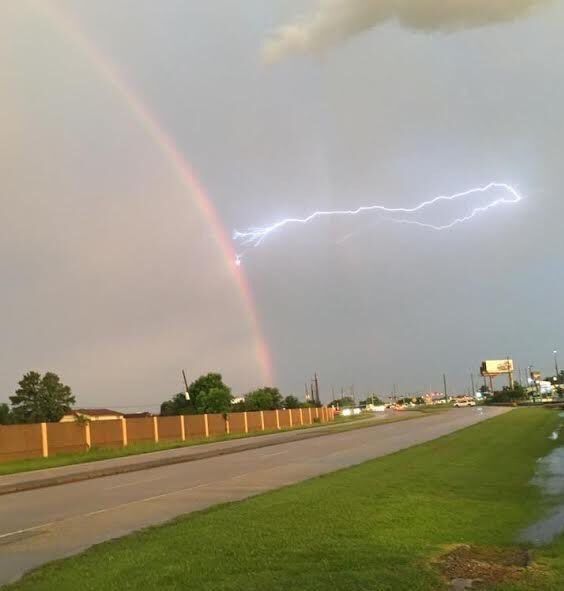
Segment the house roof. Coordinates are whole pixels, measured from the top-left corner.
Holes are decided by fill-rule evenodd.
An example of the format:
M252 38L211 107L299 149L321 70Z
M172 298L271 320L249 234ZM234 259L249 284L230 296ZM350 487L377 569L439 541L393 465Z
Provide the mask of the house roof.
M74 409L72 414L81 414L91 416L115 416L122 417L123 413L107 409L100 408L94 409L87 409L82 408L78 409Z

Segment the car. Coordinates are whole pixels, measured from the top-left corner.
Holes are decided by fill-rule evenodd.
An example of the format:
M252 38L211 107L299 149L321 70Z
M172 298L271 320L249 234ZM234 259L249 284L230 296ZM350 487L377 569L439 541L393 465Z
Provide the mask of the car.
M476 404L475 400L466 398L464 399L456 399L454 403L454 407L460 408L461 407L471 407L476 406Z

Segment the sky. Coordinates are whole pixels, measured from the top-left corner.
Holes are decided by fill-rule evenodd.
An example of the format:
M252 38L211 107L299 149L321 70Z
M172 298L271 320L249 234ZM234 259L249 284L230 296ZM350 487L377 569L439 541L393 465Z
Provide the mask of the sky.
M320 9L317 0L233 0L218 2L131 0L28 1L0 4L0 402L8 399L26 370L55 371L73 389L79 405L137 409L152 408L182 389L181 368L191 377L218 370L237 395L269 383L300 396L315 371L319 374L323 400L354 385L355 393L439 390L446 372L450 391L466 391L482 360L513 357L518 366L553 372L553 350L561 348L564 368L564 207L563 203L564 3L556 0L487 26L423 27L395 15L346 30L320 44L303 44L265 61L265 52L294 25L306 27ZM445 232L392 223L378 214L318 220L306 226L284 228L243 253L242 267L235 266L232 232L329 209L347 209L374 203L407 208L434 196L454 193L492 181L512 183L524 198L519 203L493 209ZM432 221L440 223L485 203L481 196L469 204L447 204L433 213ZM182 172L192 169L209 201L204 203ZM325 9L348 0L321 0Z

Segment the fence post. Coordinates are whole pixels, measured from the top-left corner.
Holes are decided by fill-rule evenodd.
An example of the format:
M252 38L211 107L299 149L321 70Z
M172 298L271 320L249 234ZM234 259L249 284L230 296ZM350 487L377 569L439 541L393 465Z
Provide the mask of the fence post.
M319 408L317 407L316 406L315 411L316 418L319 418Z
M311 407L308 407L309 423L310 424L312 424L312 418Z
M90 421L87 420L84 424L85 432L85 441L87 448L87 449L91 449L91 438Z
M125 448L128 444L127 426L126 419L122 417L121 421L122 431L122 437L123 445Z
M226 413L225 418L225 424L226 434L229 435L230 433L230 424L229 417Z
M185 425L184 419L184 415L179 415L180 422L181 436L181 440L184 441L186 440Z
M243 414L244 414L244 432L247 433L248 433L248 418L246 410Z
M156 443L160 442L159 441L158 418L155 416L153 416L153 426L154 442Z
M205 435L206 438L209 438L209 428L208 417L208 413L204 414Z
M291 429L293 426L293 422L292 411L291 409L287 409L289 416L289 425Z
M278 430L280 430L279 410L277 409L275 410L276 416L276 425Z
M42 451L42 457L46 458L48 455L49 450L48 449L47 425L44 421L43 421L41 424L41 429Z
M261 430L263 431L265 430L264 413L261 409L260 413L261 423Z
M300 408L299 411L300 417L300 421L302 427L304 425L303 414L302 408Z

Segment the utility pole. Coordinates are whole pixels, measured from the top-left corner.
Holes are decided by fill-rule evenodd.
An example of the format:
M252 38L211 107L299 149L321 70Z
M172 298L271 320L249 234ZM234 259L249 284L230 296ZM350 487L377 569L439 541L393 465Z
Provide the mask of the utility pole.
M443 374L444 393L445 398L445 402L449 402L448 401L447 385L446 374Z
M558 363L557 355L558 351L556 350L553 351L556 376L557 379L556 382L558 384L560 383L560 379Z
M185 372L184 368L182 371L183 380L185 385L185 396L186 400L190 400L189 389L189 388Z
M472 390L471 393L472 397L474 397L476 393L474 381L474 377L472 372L470 375L471 381L471 386Z
M310 394L309 392L307 383L305 383L305 401L308 402L310 401Z
M319 406L321 404L320 400L319 391L319 385L317 373L314 374L315 392L316 402Z

